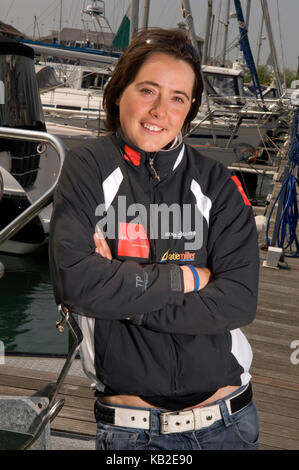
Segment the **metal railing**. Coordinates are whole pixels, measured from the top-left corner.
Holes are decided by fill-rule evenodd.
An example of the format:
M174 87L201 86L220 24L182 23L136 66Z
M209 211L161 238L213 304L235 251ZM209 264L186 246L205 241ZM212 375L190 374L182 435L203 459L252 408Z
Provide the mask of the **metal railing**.
M55 418L62 408L65 402L64 398L57 400L57 395L66 376L79 350L83 337L82 333L77 323L68 309L61 305L59 308L62 319L55 325L61 333L66 325L69 329L69 333L71 338L71 343L65 363L55 383L49 383L41 390L32 395L34 397L44 397L48 399L48 405L37 420L36 418L33 423L28 423L30 431L24 432L17 430L0 429L0 450L7 450L28 449L35 443L50 422ZM19 129L15 129L0 127L0 137L12 139L26 140L49 144L56 150L58 155L60 166L54 183L41 197L9 224L0 232L0 244L4 242L12 236L29 222L45 207L52 201L55 188L58 182L65 157L65 147L62 141L58 138L48 133ZM4 267L0 261L0 279L4 273ZM25 414L23 419L26 420Z
M32 204L17 217L4 228L0 232L0 245L9 239L29 222L44 208L52 202L54 191L58 182L65 157L66 148L63 142L57 137L51 134L44 132L4 127L0 127L0 138L23 140L37 142L51 145L57 152L60 166L55 180L51 187L37 200Z

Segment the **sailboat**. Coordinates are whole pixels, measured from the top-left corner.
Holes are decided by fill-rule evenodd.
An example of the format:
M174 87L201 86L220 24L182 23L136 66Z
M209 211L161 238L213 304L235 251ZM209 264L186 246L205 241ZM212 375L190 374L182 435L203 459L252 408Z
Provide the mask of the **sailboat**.
M246 144L252 148L252 152L255 156L263 152L263 148L268 138L276 132L289 106L281 100L274 97L270 99L263 94L259 82L247 36L247 32L239 0L234 1L240 27L240 46L246 60L247 65L251 73L253 86L252 85L253 94L244 83L244 68L237 63L231 68L203 65L202 69L206 90L206 98L195 121L187 142L193 145L221 146L225 149L232 147L241 148ZM210 44L209 29L206 35L205 44ZM212 2L209 3L208 15L212 15ZM207 62L207 51L205 50L203 56ZM206 23L209 25L209 18ZM227 8L227 16L229 11Z
M0 171L3 184L1 205L0 234L0 241L5 230L19 215L27 210L47 192L55 182L59 174L60 163L58 155L50 146L42 145L37 141L31 141L25 138L21 140L10 139L2 136L0 140ZM8 133L20 129L37 132L44 137L47 132L39 95L33 60L34 55L32 49L15 41L3 38L0 42L0 81L5 82L4 100L0 105L0 124ZM51 212L51 207L46 196L45 206L40 206L37 215L29 220L26 226L7 241L0 247L1 251L18 254L26 254L36 249L47 242Z
M103 89L109 78L115 63L129 42L129 34L130 22L128 9L118 30L114 37L112 51L97 50L86 44L80 44L81 47L62 46L58 51L65 60L69 57L70 52L74 53L79 52L74 57L81 62L81 51L85 54L83 62L79 64L59 63L55 62L44 64L50 66L57 74L60 84L45 92L41 90L41 99L43 108L48 124L52 130L55 123L59 133L68 131L62 127L68 124L74 132L81 132L85 134L103 131L104 114L102 108L102 97ZM92 0L92 4L83 7L81 18L86 38L88 38L88 21L94 20L98 26L100 32L104 33L105 26L112 33L111 25L105 15L105 1ZM56 45L52 55L57 56ZM97 56L97 64L93 63ZM35 49L40 53L40 49Z

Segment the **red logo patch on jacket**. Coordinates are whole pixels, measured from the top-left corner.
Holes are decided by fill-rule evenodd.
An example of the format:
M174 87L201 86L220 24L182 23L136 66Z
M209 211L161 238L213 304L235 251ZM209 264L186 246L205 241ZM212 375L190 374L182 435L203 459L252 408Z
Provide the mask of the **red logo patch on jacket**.
M245 193L241 183L237 176L233 176L231 177L235 184L236 184L239 191L243 198L245 205L247 205L251 206L251 204Z
M149 256L149 242L144 228L141 224L127 223L119 223L119 231L118 254L120 256L127 257L146 258L146 260Z
M124 158L132 163L136 166L139 166L140 164L140 153L132 149L126 145L125 146L125 153Z

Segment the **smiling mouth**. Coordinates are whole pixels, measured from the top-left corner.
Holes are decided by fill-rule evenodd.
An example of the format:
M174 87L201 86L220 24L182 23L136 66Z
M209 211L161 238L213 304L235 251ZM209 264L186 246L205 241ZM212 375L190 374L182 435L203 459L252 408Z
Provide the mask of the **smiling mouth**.
M165 129L154 125L151 125L147 123L142 123L143 128L144 128L152 132L157 132L157 133L162 131Z

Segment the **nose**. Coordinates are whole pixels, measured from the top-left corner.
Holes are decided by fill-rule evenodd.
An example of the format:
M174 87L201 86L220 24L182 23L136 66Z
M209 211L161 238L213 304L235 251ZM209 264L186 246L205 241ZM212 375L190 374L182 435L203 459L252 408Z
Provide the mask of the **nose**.
M160 94L152 104L150 111L151 116L155 118L160 119L166 116L167 112L167 100L163 97Z

